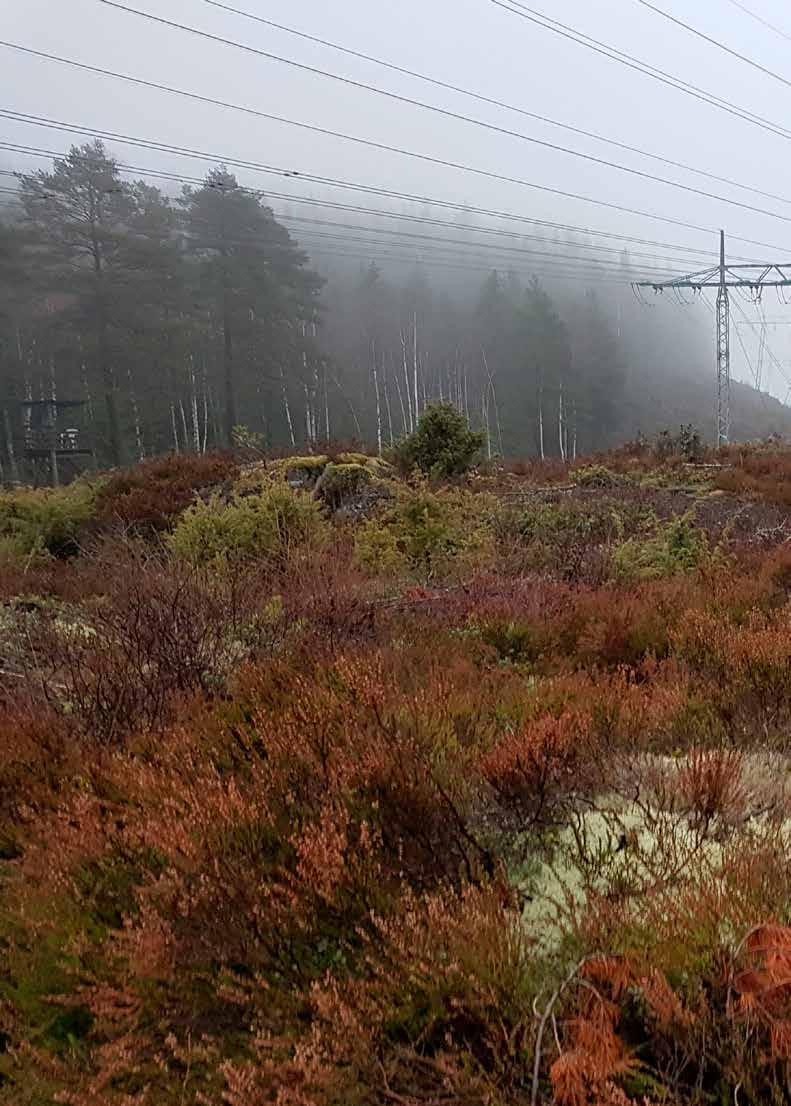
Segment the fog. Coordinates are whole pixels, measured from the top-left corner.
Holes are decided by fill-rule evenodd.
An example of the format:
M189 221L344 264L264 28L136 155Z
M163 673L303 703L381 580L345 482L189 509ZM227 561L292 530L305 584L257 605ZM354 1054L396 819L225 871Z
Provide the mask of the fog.
M8 148L12 144L58 154L105 131L108 154L173 197L182 185L167 175L200 179L222 161L245 188L260 189L327 281L321 323L335 359L353 358L351 336L339 332L346 287L374 259L387 282L401 286L420 262L435 301L448 296L462 314L476 301L489 270L539 276L568 327L585 291L595 288L614 333L629 330L619 355L625 371L659 393L687 378L702 396L714 394L714 327L710 304L645 294L645 306L633 302L628 280L662 280L717 263L718 228L725 228L733 260L781 261L791 253L791 204L782 195L788 140L579 45L490 0L404 0L399 5L233 0L232 7L501 102L772 194L773 198L666 164L420 80L246 17L205 0L129 0L129 7L192 28L526 136L507 135L256 54L95 0L28 0L23 6L5 1L1 53L4 110L49 119L51 126L3 117L0 166L25 173L51 168L52 157ZM534 1L547 16L776 123L784 119L791 89L633 0L557 0L551 6ZM788 395L791 311L773 290L765 292L763 306L732 296L732 376L761 388L784 402ZM731 0L700 0L693 9L677 0L661 0L657 6L791 80L786 41ZM8 42L285 118L283 123L68 66L9 48ZM748 9L791 34L791 21L777 0L749 0ZM420 216L421 224L306 204L310 199ZM690 191L537 144L551 143L677 182ZM133 146L120 136L199 152L193 157ZM509 214L538 224L463 212L465 207ZM420 204L359 188L424 198ZM500 236L473 232L471 226L509 232ZM542 228L541 221L592 232ZM546 258L550 249L569 258L561 264ZM351 138L400 149L373 148ZM336 132L324 135L295 123Z

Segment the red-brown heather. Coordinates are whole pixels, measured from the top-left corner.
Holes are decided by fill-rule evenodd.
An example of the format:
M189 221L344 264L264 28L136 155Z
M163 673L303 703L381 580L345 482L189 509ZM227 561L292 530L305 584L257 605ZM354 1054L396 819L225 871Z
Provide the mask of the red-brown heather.
M489 465L448 482L402 477L377 459L336 449L323 458L177 457L49 493L17 488L0 502L0 1103L33 1106L634 1106L784 1103L791 1094L791 453L776 443L732 448L694 462L640 445L572 464Z

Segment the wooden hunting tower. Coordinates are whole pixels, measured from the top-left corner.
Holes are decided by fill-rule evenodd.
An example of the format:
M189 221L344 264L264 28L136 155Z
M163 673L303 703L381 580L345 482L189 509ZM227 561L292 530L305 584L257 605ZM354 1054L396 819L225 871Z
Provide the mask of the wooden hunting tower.
M84 401L43 399L22 401L20 405L22 409L24 430L24 455L31 463L34 475L34 482L38 483L42 469L48 472L51 484L56 487L64 476L71 479L90 463L93 456L93 450L86 442L81 427L74 424L82 422L81 411L85 405Z

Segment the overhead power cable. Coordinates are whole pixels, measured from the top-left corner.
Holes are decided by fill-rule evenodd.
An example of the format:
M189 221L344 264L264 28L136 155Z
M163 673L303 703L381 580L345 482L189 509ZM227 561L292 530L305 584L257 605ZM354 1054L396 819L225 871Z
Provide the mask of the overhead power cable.
M273 172L282 176L301 177L322 183L322 178L241 159L209 153L158 141L140 139L118 133L60 121L0 107L0 116L19 122L64 132L80 134L187 157L218 162L262 172ZM532 183L522 179L413 152L370 140L355 138L354 141L369 147L394 152L426 162L453 168L478 176L514 184L523 187L578 200L622 213L631 214L708 234L717 233L714 229L673 218ZM306 129L323 133L334 133L308 124L295 124ZM753 240L731 236L737 240L754 245L766 245ZM791 223L791 217L776 216Z
M749 65L764 74L791 88L791 80L761 64L748 56L738 51L667 12L647 0L636 0L637 3L659 15L670 22L737 59Z
M257 167L256 171L361 193L411 203L516 223L522 223L552 230L604 238L623 243L622 250L632 243L710 257L712 252L676 243L670 243L577 225L560 223L493 209L458 203L418 194L414 194L279 168ZM239 186L242 191L255 195L341 209L358 210L411 221L429 221L424 218L407 214L362 208L337 202ZM140 172L153 177L200 185L204 183L201 178L146 168L121 162L118 166L126 171ZM63 152L0 140L0 148L20 153L57 158L64 157ZM731 235L732 240L739 240L762 247L767 244ZM222 155L206 155L208 160L223 161ZM753 259L733 254L734 259L748 261ZM531 237L520 232L513 232L516 237ZM489 233L508 234L512 232L493 230ZM695 228L707 233L715 233L707 228ZM237 164L231 159L225 158L225 164ZM591 246L590 248L614 248Z
M196 150L154 140L136 138L125 135L0 108L0 115L16 121L59 131L115 141L124 144L174 155L248 169L252 171L380 196L386 196L406 201L428 204L468 213L485 215L573 232L590 233L618 240L650 245L668 245L650 240L611 232L598 231L475 206L434 199L418 194L405 193L281 167L270 166L217 153ZM704 234L718 234L716 229L614 205L605 206L616 206L617 210L671 223ZM777 249L777 243L771 244L745 237L731 234L731 240L765 248ZM682 246L673 248L701 253ZM16 144L14 148L22 150L23 146ZM473 169L473 173L486 172Z
M766 347L766 352L775 368L785 383L791 385L791 382L782 364L779 359L771 348L767 342ZM735 297L732 302L744 322L749 322L746 312L738 300ZM740 337L738 330L736 336Z
M617 258L577 257L572 259L596 263L608 262L622 269L622 248L575 242L564 242L544 237L493 228L454 223L419 216L390 212L353 205L339 205L292 195L288 193L276 193L239 186L238 191L268 200L279 199L288 202L305 203L316 206L336 208L355 214L373 215L404 222L431 225L454 231L465 231L488 236L504 237L518 242L532 241L556 247L550 252L522 246L504 246L499 243L444 238L398 229L368 226L358 223L349 223L278 213L279 220L365 231L400 238L413 238L419 240L446 242L471 248L498 249L502 252L568 258L567 254L558 253L557 248L590 249L614 254ZM201 178L118 164L118 169L126 171L130 169L145 173L147 177L201 186L205 183ZM660 255L639 251L629 251L630 262L637 258L663 262L678 267L688 263L689 259ZM20 177L20 171L0 169L0 175ZM701 250L701 257L711 261L711 257ZM647 268L641 260L638 267ZM48 152L39 156L53 156ZM6 145L0 141L0 150Z
M135 15L160 25L174 29L260 57L273 61L408 105L509 137L656 183L773 218L791 222L791 215L787 215L714 193L639 169L577 150L461 113L291 59L218 35L128 6L113 0L99 0L106 6ZM292 126L307 126L303 122L229 103L200 96L202 100ZM343 140L358 143L371 144L357 136L311 127ZM389 148L403 156L426 157L401 148ZM438 159L430 159L437 163L460 168L456 164ZM185 90L161 87L168 92L183 95ZM107 75L128 79L126 76L105 71Z
M596 243L577 242L569 243L559 242L555 239L519 231L510 231L499 228L447 221L418 215L392 211L268 190L255 189L239 185L238 191L270 201L275 200L358 214L368 215L401 222L440 227L457 231L465 231L519 241L532 241L554 245L572 245L576 249L593 250L623 256L624 246L607 246ZM144 167L117 163L119 169L125 173L140 172L148 178L192 185L203 186L205 182L202 178L183 174L171 173ZM47 151L29 147L20 147L0 141L0 149L8 149L34 156L60 158L62 154L55 151ZM673 249L698 255L708 261L713 256L711 252L665 243L656 243L660 248ZM640 257L656 260L657 254L629 249L628 255L630 259ZM0 169L0 174L18 177L21 171ZM689 258L673 258L676 264L688 264ZM579 233L592 233L586 228L573 228Z
M548 251L535 250L489 243L473 242L410 232L328 220L320 220L297 216L285 215L281 213L277 218L282 222L304 224L310 226L329 226L359 232L363 232L395 237L400 239L409 238L421 241L435 242L481 250L487 249L502 253L533 256L564 261L574 261L594 265L622 267L616 260L608 258L594 258ZM678 259L655 257L651 260L667 262L658 267L640 264L639 269L669 271L668 264L675 266Z
M769 120L638 59L634 56L582 33L574 28L553 19L517 0L489 0L494 5L590 50L707 104L786 139L791 139L791 130Z
M566 255L541 253L536 264L549 268L555 263L568 269L586 270L591 274L596 272L607 273L617 273L623 271L612 262L595 259L570 257ZM405 248L410 247L410 243L385 242L368 238L356 238L349 235L317 230L309 227L297 240L303 244L312 239L336 239L342 242L352 243L369 246L390 248L401 245ZM413 246L415 250L460 256L469 255L469 249L464 247L460 250L452 244L447 246L441 243L449 240L436 239L438 245L432 244L428 246L421 244ZM480 260L490 263L498 259L498 254L487 252L478 244L474 244L474 248L479 251ZM675 271L667 267L638 266L648 272L671 273ZM500 262L506 261L512 265L520 261L509 254L507 258L499 257ZM531 264L529 257L522 257L522 264ZM367 233L367 228L361 226L358 230L362 233ZM290 221L287 216L282 218L284 222Z
M791 34L781 29L753 11L739 0L728 0L731 4L756 21L785 40L791 42Z
M416 256L422 256L424 251L470 257L470 250L475 250L482 261L486 261L489 268L507 266L512 267L517 262L532 265L531 258L537 258L537 264L559 275L572 271L591 276L597 273L620 275L623 280L627 279L623 263L613 258L586 257L554 251L540 251L503 246L498 243L469 241L390 230L384 228L291 216L278 213L277 218L282 223L308 224L307 231L297 228L299 235L294 241L305 250L309 248L308 236L331 239L344 243L356 243L378 249L383 245L387 247L410 246L403 238L416 238ZM332 233L314 230L314 225L332 227L363 234L394 236L397 241L363 239L344 234ZM631 269L643 273L671 275L674 270L666 264L658 266L641 263L631 265ZM256 245L255 239L226 239L227 244L241 246ZM265 241L259 244L267 248L294 249L293 245L280 245ZM18 190L0 187L0 191L19 197ZM644 255L654 261L664 260L653 255ZM15 175L12 170L0 170L6 174ZM678 264L677 259L666 259L672 264ZM634 279L631 271L628 280Z
M429 260L411 255L404 256L380 251L353 252L321 247L310 250L310 255L338 257L368 262L391 262L410 266L476 272L492 273L492 265L479 266L462 263L455 263L442 260ZM546 280L556 280L560 282L574 281L588 283L595 279L597 285L604 284L623 287L630 282L624 278L593 276L577 273L547 272L540 269L521 270L512 268L508 270L519 276L536 277Z
M788 203L790 199L717 174L585 129L580 127L551 118L504 101L348 47L341 44L300 30L216 0L201 0L209 6L247 19L264 26L273 28L303 40L329 48L343 54L381 67L390 71L422 81L430 85L459 94L475 101L506 110L525 117L645 158L678 169L773 200Z

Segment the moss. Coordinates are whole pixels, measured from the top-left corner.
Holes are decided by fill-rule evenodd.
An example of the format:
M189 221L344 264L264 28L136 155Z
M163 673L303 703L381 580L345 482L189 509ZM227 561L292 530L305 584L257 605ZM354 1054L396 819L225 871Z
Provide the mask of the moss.
M307 480L317 480L329 463L329 457L325 455L309 455L307 456L291 456L273 461L268 466L268 471L274 479L287 479L295 477Z
M338 507L345 499L358 494L365 485L371 483L373 476L371 469L364 465L354 462L345 463L331 463L327 465L320 479L320 486L319 491L322 499L332 507Z

